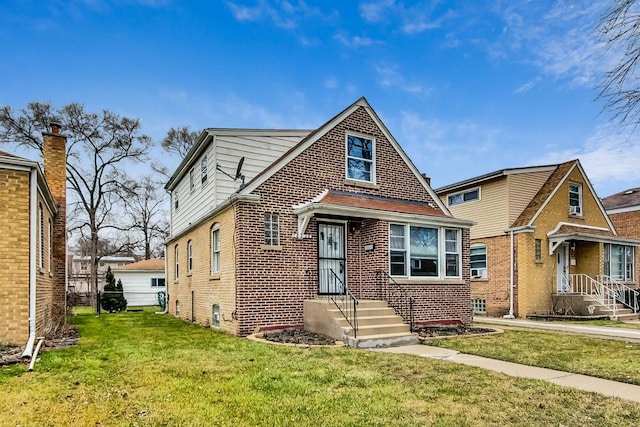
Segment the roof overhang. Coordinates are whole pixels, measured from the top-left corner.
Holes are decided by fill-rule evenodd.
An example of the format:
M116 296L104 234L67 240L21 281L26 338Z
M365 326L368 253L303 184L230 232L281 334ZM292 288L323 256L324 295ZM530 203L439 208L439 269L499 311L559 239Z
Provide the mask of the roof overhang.
M585 232L572 232L568 233L556 234L548 235L549 243L549 255L553 255L554 251L564 242L573 241L591 242L600 243L606 243L638 247L640 245L640 241L632 239L623 238L611 235L611 236L602 235Z
M383 210L323 203L319 202L312 202L302 205L293 206L293 211L298 217L298 228L297 233L294 237L298 238L309 237L305 233L311 217L332 217L366 219L376 219L391 222L396 222L422 224L430 224L438 226L446 226L460 228L468 228L475 224L473 221L460 219L444 216L419 215L417 214L396 212Z

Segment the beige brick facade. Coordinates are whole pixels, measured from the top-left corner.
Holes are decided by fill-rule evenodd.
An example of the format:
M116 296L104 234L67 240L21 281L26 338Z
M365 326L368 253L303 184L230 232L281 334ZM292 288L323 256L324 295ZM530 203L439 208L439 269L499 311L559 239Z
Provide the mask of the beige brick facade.
M170 312L174 314L179 303L179 317L205 325L212 324L212 304L219 303L221 316L220 328L242 336L249 334L258 329L303 325L303 301L318 295L318 223L340 221L345 225L347 286L359 299L380 298L379 270L385 273L389 271L389 220L352 217L311 218L305 232L307 238L294 237L298 229L298 217L293 211L293 206L310 201L327 189L387 198L409 200L436 205L429 193L364 108L359 107L274 173L254 190L254 194L259 195L258 202L237 202L224 212L169 242L167 247ZM469 229L460 229L461 278L443 280L404 280L403 285L415 298L415 319L417 323L471 323L469 299ZM345 178L345 138L348 133L364 134L376 140L375 184L360 185ZM218 278L209 277L209 266L211 262L210 231L214 223L220 224L222 270ZM280 241L276 247L264 245L264 213L278 214ZM193 274L186 276L187 246L190 240L194 255ZM179 278L174 282L176 244L178 248Z
M65 138L56 134L54 148L45 151L51 171L58 172L51 179L55 189L62 192L57 198L51 193L37 163L13 156L3 154L0 163L0 204L4 207L0 212L0 235L4 236L0 243L0 269L3 273L3 278L0 282L0 297L3 302L3 308L0 312L0 342L22 345L27 342L30 332L30 289L33 278L35 285L35 325L34 336L50 336L66 323L66 294L65 290L66 268L65 258L66 244L66 226L63 212L65 201L64 193L66 166L65 153ZM48 138L45 134L45 147Z

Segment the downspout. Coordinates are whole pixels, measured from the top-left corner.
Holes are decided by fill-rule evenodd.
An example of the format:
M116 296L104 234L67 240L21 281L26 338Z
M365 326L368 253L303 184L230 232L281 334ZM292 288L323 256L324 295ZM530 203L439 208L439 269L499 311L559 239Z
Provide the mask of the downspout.
M33 353L33 347L35 342L36 336L36 264L37 218L37 172L35 168L32 168L30 174L30 203L29 250L29 336L22 357L31 357Z
M510 306L509 313L502 317L508 319L515 319L514 312L514 276L515 278L514 271L514 231L510 229Z

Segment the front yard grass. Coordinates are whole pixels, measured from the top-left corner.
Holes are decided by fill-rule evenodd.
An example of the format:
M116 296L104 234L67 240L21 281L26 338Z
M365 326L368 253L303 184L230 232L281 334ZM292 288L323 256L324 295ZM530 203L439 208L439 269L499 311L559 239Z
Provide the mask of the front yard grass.
M448 348L465 353L534 366L542 367L598 377L606 379L640 385L640 343L600 339L558 333L506 330L503 334L430 341L426 344Z
M248 341L147 310L141 313L125 313L101 315L84 314L73 316L82 336L77 347L43 353L33 372L27 372L24 366L0 369L0 425L70 425L113 426L128 425L249 426L253 425L284 426L351 426L426 425L449 426L502 425L518 426L541 425L590 426L640 424L640 404L564 388L540 381L512 378L501 374L439 360L345 348L322 348L302 349Z

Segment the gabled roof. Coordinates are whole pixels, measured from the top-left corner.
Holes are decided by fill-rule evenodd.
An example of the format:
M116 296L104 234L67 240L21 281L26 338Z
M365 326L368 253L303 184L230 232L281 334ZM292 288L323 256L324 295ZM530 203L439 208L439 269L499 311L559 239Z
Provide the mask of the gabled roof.
M128 264L123 266L118 267L111 269L114 271L156 271L160 270L164 271L165 267L165 259L150 259Z
M252 129L230 128L207 128L202 131L197 140L186 155L166 184L164 188L170 190L174 188L181 178L185 176L195 163L200 156L207 148L214 136L241 136L245 135L266 136L299 136L301 139L313 131L307 130L285 129Z
M610 230L615 234L615 229L604 209L592 185L578 159L575 159L558 165L550 176L520 215L514 222L511 227L515 228L528 226L532 226L536 219L561 186L568 178L572 171L577 168L580 172L588 189L594 197L603 216L606 220Z
M636 207L640 209L640 186L635 188L631 188L615 194L609 196L602 199L602 203L607 211Z
M246 187L238 192L241 194L249 194L255 190L263 183L332 129L339 123L361 107L365 110L384 135L391 145L397 152L443 213L448 216L452 216L450 212L431 188L424 177L416 167L392 135L367 101L365 97L362 97L321 126L316 130L312 132L299 143L286 152L277 160L247 183Z
M458 182L441 187L434 190L437 194L444 194L449 193L480 184L484 182L505 176L517 174L522 174L553 170L559 165L545 165L541 166L534 166L502 169Z

